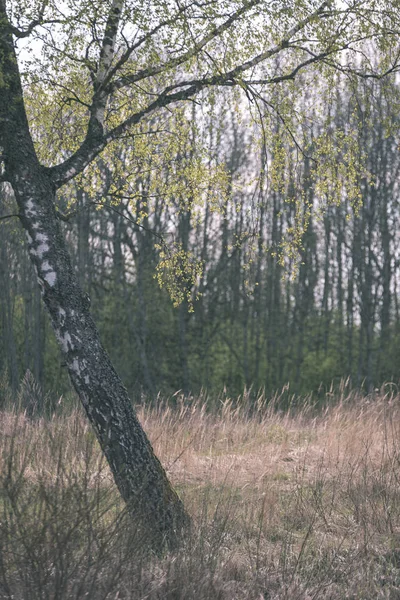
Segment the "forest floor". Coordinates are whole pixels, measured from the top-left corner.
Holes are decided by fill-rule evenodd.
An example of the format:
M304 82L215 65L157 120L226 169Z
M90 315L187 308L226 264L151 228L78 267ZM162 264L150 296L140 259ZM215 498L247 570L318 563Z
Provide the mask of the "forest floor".
M149 556L139 529L126 514L85 416L79 409L59 410L50 418L30 418L22 411L5 407L0 414L0 598L31 600L41 599L222 600L356 600L399 599L400 595L400 399L389 386L371 398L348 392L332 396L323 408L317 408L309 402L297 409L278 410L279 396L268 402L263 396L253 402L247 396L236 401L225 398L208 411L204 400L175 398L173 403L138 407L138 415L169 475L184 500L196 526L178 551L160 556Z

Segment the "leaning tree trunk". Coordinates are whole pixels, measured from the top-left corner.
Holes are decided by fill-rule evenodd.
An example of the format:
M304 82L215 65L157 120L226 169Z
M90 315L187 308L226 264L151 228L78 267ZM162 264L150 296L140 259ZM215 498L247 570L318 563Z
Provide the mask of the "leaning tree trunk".
M100 341L97 330L89 311L89 302L79 287L62 234L55 206L55 191L44 169L39 163L33 144L24 107L20 78L11 34L6 21L4 0L0 0L0 140L5 168L3 179L11 183L19 209L20 219L27 236L30 258L35 269L43 300L49 315L74 387L80 398L112 471L115 481L124 500L146 526L154 544L159 546L165 543L172 545L176 542L180 531L189 521L182 504L172 487L137 418L127 393Z

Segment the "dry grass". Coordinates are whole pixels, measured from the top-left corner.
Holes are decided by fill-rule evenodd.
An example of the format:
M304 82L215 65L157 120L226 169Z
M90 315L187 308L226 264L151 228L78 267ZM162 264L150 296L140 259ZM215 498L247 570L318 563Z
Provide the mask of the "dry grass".
M31 599L84 599L180 600L352 599L367 600L400 598L400 398L391 391L365 398L343 386L339 394L328 399L327 408L318 410L305 400L301 409L278 411L282 398L278 396L268 402L262 395L253 403L247 395L237 401L222 399L208 411L204 399L175 398L173 403L139 407L138 415L195 521L194 531L177 553L158 557L149 556L139 528L126 516L89 426L78 408L47 418L29 418L21 411L6 409L0 414L0 598Z

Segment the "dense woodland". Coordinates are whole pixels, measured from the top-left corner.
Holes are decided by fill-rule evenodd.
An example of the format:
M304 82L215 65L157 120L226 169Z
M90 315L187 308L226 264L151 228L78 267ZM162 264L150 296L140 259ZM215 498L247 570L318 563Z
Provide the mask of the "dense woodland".
M158 152L163 158L162 171L138 164L130 171L125 164L120 189L100 159L101 189L92 194L82 178L60 194L59 209L79 281L90 298L92 310L106 348L131 394L137 399L143 394L226 390L235 395L245 388L264 389L269 393L287 384L295 394L325 389L345 378L369 391L387 381L398 382L400 358L399 256L399 113L397 109L397 84L394 79L352 82L338 77L322 103L316 103L317 119L308 118L306 125L288 124L284 115L266 109L272 132L260 147L252 134L256 110L251 103L236 110L219 99L208 112L192 106L178 126L186 131L185 144L167 152L161 140ZM43 308L18 218L0 220L0 328L0 367L15 389L28 368L43 389L68 390L67 377ZM339 199L329 200L330 190L314 186L312 146L323 130L337 150L337 179L347 151L337 131L355 131L359 167L356 183L359 195L356 201L342 188ZM200 205L190 198L192 182L185 180L185 160L205 150L214 173L223 165L227 189L222 193L211 178ZM17 212L7 187L3 186L0 198L1 216ZM175 256L173 281L156 269L163 255ZM179 177L186 194L170 192L166 202L163 194L170 177ZM283 148L288 176L274 185L274 174ZM162 116L152 120L151 127L166 127L167 120L179 118ZM314 98L303 94L303 102L312 102ZM313 92L316 98L323 94L322 88ZM115 159L123 164L123 153ZM179 271L179 260L186 262Z
M400 144L400 13L398 0L140 0L0 0L0 598L184 600L400 598L399 398L400 354L399 148Z

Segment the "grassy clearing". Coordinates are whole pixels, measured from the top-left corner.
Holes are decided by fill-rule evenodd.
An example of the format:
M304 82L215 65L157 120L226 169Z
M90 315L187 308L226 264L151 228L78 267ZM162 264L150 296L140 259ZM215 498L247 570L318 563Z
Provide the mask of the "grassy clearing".
M225 398L208 411L204 399L175 399L174 406L160 401L156 406L140 406L139 416L171 478L182 496L196 524L191 536L177 553L156 557L149 555L139 527L127 516L85 417L79 409L63 410L61 405L51 418L29 418L25 412L4 405L0 417L0 598L42 599L223 600L399 599L400 587L400 397L391 392L365 398L344 388L324 409L316 410L309 401L300 409L279 411L280 396L268 401L262 396L254 403L246 396L235 402Z

